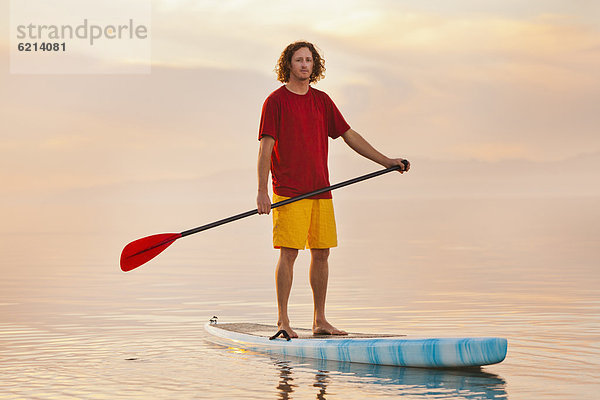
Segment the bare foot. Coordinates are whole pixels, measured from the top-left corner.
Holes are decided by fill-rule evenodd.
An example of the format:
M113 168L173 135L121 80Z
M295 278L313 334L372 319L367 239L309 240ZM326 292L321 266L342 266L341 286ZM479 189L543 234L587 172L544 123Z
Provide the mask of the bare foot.
M336 328L326 321L322 322L316 323L313 323L313 327L312 330L314 335L348 335L348 333L342 330Z
M278 324L278 330L285 330L291 338L298 338L298 334L294 331L291 328L289 324Z

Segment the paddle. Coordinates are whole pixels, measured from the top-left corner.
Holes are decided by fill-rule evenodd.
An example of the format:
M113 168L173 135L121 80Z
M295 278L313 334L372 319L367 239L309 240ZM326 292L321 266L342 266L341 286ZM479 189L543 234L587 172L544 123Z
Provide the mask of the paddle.
M120 263L122 271L126 272L134 269L149 261L162 252L176 240L183 237L203 231L259 213L257 208L246 212L223 219L195 228L179 233L164 233L141 238L126 245L121 254ZM393 171L400 169L400 166L394 166L345 181L301 195L294 197L272 204L271 208L279 207L297 201L368 179ZM403 160L404 165L407 166L408 162Z

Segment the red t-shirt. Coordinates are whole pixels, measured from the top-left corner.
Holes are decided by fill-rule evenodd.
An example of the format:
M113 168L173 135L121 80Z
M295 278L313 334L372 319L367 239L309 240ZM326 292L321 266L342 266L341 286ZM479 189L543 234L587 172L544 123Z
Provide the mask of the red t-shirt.
M301 95L293 93L283 86L269 95L263 106L259 132L259 140L266 135L271 136L276 140L271 158L271 170L274 193L281 196L292 197L310 192L330 185L327 165L328 155L328 137L335 139L350 129L340 112L327 94L310 86L307 94ZM311 197L315 199L332 198L331 191Z

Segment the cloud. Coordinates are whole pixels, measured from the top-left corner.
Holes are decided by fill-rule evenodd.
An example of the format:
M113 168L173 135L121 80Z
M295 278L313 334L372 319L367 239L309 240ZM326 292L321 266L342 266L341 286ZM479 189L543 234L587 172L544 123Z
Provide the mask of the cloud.
M217 171L255 162L260 108L273 83L254 72L239 70L234 73L206 68L189 69L156 67L151 75L79 75L1 75L0 80L3 90L0 96L0 115L3 121L3 130L0 139L0 178L3 182L2 192L21 191L38 192L54 188L83 187L139 180L178 179L202 176Z
M281 49L292 40L304 38L317 42L327 59L327 78L316 86L330 94L352 126L388 155L439 159L498 161L517 158L529 160L565 159L589 151L600 151L597 129L600 119L595 109L600 94L600 34L580 9L564 14L555 2L543 13L528 5L526 15L511 12L454 12L415 5L402 7L384 2L348 2L343 10L329 3L315 2L300 10L285 3L266 1L157 2L153 22L153 70L151 75L96 75L88 76L0 75L0 112L5 128L0 139L0 174L5 186L0 190L41 191L55 187L89 186L158 179L193 179L227 168L254 168L259 110L266 95L278 86L272 70ZM346 154L347 148L339 141L331 143L332 155ZM0 56L3 65L8 65L6 46ZM465 1L456 6L467 8L475 4Z

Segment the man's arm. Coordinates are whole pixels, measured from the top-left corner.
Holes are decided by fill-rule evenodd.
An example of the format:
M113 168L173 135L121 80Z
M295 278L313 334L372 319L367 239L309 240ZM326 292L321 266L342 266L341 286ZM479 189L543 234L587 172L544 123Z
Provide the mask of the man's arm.
M387 168L389 168L398 165L401 167L398 171L402 173L410 169L410 162L406 166L401 162L405 159L399 158L392 159L379 152L372 146L359 134L350 128L348 131L341 135L346 144L359 154Z
M271 154L276 140L273 137L265 135L260 141L257 169L258 175L258 185L257 204L258 214L269 214L271 209L271 202L268 193L268 182L271 160Z

